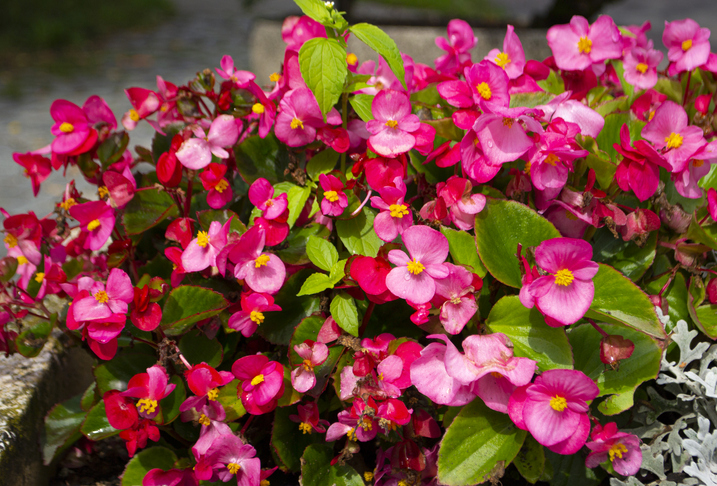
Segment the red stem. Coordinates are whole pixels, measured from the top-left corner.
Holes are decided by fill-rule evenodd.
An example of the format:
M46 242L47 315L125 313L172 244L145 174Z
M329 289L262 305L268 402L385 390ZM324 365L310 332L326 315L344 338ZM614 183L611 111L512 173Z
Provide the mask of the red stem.
M590 319L587 319L594 328L604 337L608 337L610 335L609 334L597 325L594 320Z

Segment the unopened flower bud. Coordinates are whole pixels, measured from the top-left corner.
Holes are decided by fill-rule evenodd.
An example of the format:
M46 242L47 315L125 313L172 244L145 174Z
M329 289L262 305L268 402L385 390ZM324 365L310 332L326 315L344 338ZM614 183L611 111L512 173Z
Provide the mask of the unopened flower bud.
M654 306L659 307L663 315L667 315L669 311L669 305L667 299L659 295L649 295L650 300Z
M633 352L635 347L633 342L619 335L608 335L601 340L600 345L600 358L603 363L615 369L619 368L619 362L630 357Z

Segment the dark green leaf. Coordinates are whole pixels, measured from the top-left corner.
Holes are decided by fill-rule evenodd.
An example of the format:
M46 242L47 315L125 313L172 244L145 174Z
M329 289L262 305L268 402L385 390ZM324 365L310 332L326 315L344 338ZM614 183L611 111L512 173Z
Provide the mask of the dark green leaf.
M450 254L455 265L466 265L472 268L474 273L478 274L481 278L485 277L487 271L480 259L477 251L474 237L465 231L455 230L441 225L440 232L448 239Z
M332 171L339 159L339 153L330 148L328 148L316 154L307 162L306 167L307 174L313 181L319 181L319 174L326 174Z
M122 391L126 390L128 381L136 374L146 372L147 369L156 363L156 357L152 355L135 352L130 352L126 351L120 353L111 360L100 365L94 369L94 375L96 379L98 389L98 393L101 397L106 392L113 389Z
M613 181L617 166L616 164L608 160L605 160L591 153L585 158L589 168L591 168L595 171L597 183L601 189L606 190L609 188Z
M226 412L226 421L231 422L245 415L246 411L238 395L239 380L234 380L229 383L220 389L218 400Z
M174 390L166 397L159 402L160 408L161 408L162 424L168 424L175 420L180 414L180 407L186 397L186 392L183 380L178 374L171 377L169 383L175 385Z
M97 155L104 168L118 161L123 155L129 143L129 137L127 133L123 131L110 134L100 145L97 150Z
M691 318L688 308L688 293L686 283L682 273L678 272L667 290L663 293L663 297L667 297L668 307L668 312L671 321L670 326L665 328L667 332L671 332L675 324L681 319L689 323ZM649 283L644 290L652 295L658 295L669 277L669 274Z
M128 463L121 477L121 486L137 486L141 485L145 476L151 469L158 468L166 471L172 468L177 460L176 454L168 448L162 447L152 447L137 453Z
M191 365L195 365L204 362L215 368L220 365L223 357L223 350L221 345L217 339L208 339L205 334L196 329L189 332L181 338L178 345L181 352Z
M284 179L284 170L288 167L289 159L285 144L279 143L274 135L271 133L264 138L259 137L258 135L249 137L234 149L237 163L237 168L242 178L247 184L252 184L257 178L264 178L274 185Z
M346 465L331 465L331 461L334 456L332 445L322 444L312 444L305 449L302 457L301 472L302 484L314 486L364 486L363 478L350 466Z
M551 70L548 77L546 79L538 81L537 84L547 92L558 95L558 94L562 94L565 90L564 83L561 77L557 73L556 71Z
M279 256L284 263L294 265L303 265L309 263L309 259L306 250L306 245L310 236L315 236L321 238L327 238L330 233L326 226L316 223L305 226L292 228L284 244L288 246L284 249L276 251L277 256Z
M314 94L324 117L338 101L342 93L345 79L347 74L346 49L336 39L320 38L313 38L304 43L299 52L299 63L302 76L306 84Z
M238 232L240 235L246 232L247 228L235 212L227 209L219 210L210 209L197 212L199 223L204 231L208 231L210 226L213 221L217 221L224 225L231 217L230 232Z
M203 287L185 285L176 288L171 291L164 306L161 326L166 335L173 336L181 335L189 329L192 324L217 314L227 307L228 303L221 294Z
M107 418L106 413L105 404L103 400L100 400L90 411L82 424L81 431L88 439L95 441L107 438L118 434L122 431L111 426Z
M306 248L309 260L322 270L329 272L333 266L338 262L338 253L335 247L331 243L324 239L318 238L310 235Z
M596 476L596 471L600 471L600 468L590 469L586 468L584 458L581 454L563 455L557 454L550 451L546 451L546 458L550 461L546 465L546 470L549 465L554 472L553 477L549 484L552 486L571 486L575 485L586 486L595 486L601 482Z
M178 214L177 208L172 199L166 192L154 189L137 191L131 201L127 204L122 217L122 222L128 235L136 235L144 232L158 224L167 217L176 217Z
M542 477L545 467L545 461L546 461L544 448L529 434L525 440L521 449L513 462L520 473L530 484L534 484Z
M652 232L642 247L637 246L633 241L624 242L621 238L615 238L608 230L600 230L593 241L594 261L609 264L621 272L628 278L633 281L639 280L653 263L656 253L657 231Z
M376 234L373 228L374 213L368 208L364 207L360 213L355 217L351 219L336 221L336 226L339 237L346 248L351 254L357 254L365 256L376 257L379 249L383 244Z
M308 433L304 432L299 428L300 424L290 420L289 415L297 415L298 412L296 406L277 408L275 412L272 429L271 440L271 444L274 451L285 467L292 472L299 472L301 465L301 457L308 446L312 444L325 442L323 436L316 432L312 431Z
M404 88L406 88L405 73L402 57L400 52L394 40L378 27L367 23L360 23L350 27L350 31L359 39L384 58L393 72Z
M47 342L53 327L53 323L57 318L57 314L53 314L54 317L53 322L38 319L34 322L30 321L25 324L33 323L29 327L24 329L15 339L15 345L18 352L26 358L30 358L38 356Z
M43 464L48 465L65 450L81 437L80 428L87 413L81 409L81 394L54 406L50 411L45 419L43 440L42 441Z
M709 304L702 305L694 309L695 322L703 333L712 339L717 339L717 305Z
M361 94L357 94L349 98L349 100L352 106L363 122L367 122L373 120L372 107L372 103L375 95Z

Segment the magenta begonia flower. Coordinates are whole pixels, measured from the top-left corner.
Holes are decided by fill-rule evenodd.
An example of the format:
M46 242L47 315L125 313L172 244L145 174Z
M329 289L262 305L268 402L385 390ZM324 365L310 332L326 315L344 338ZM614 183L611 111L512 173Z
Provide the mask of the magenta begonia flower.
M328 357L329 351L327 346L323 343L308 341L302 343L294 346L294 351L304 360L300 365L291 372L291 382L295 390L301 393L305 393L313 388L316 384L316 378L314 368L323 364Z
M50 160L38 154L27 153L23 154L19 153L13 153L13 160L24 168L24 175L31 180L33 195L37 198L41 183L52 173L52 166Z
M275 133L278 139L291 147L297 147L309 144L316 139L317 130L325 126L323 116L315 96L308 88L297 88L285 94L280 103L280 111L275 120ZM340 117L334 108L327 116L327 122L334 125L340 123Z
M69 154L77 151L87 145L88 140L97 140L97 133L91 127L85 112L78 106L66 100L59 99L53 102L50 108L50 113L55 123L51 129L52 134L56 136L51 145L52 151L57 154Z
M229 319L228 326L231 328L241 332L243 336L249 337L256 331L257 327L263 323L265 319L264 312L271 311L280 311L282 308L274 303L274 299L271 295L259 293L246 293L242 295L241 302L242 310L233 314Z
M515 161L529 150L534 145L534 141L527 135L526 130L540 134L543 130L539 122L529 116L532 110L525 108L507 108L494 105L481 105L485 113L477 119L472 128L477 136L480 146L488 164L498 166L504 163Z
M280 258L273 254L263 252L265 244L265 230L255 225L242 235L239 241L229 254L229 259L236 264L234 271L235 278L245 280L246 284L255 292L274 294L279 291L284 282L286 271L284 264Z
M458 72L463 65L470 63L471 59L470 50L477 44L477 40L470 25L465 21L457 19L453 19L448 23L447 30L448 39L439 36L435 40L436 45L447 53L435 59L436 70L452 74Z
M598 264L592 261L592 247L587 241L571 238L555 238L541 243L535 250L535 260L538 266L549 274L539 277L530 284L529 291L540 311L550 319L545 319L548 324L554 326L570 325L582 318L589 308L592 302L594 294L594 285L592 280L599 268Z
M274 198L275 190L269 181L263 178L260 178L255 180L249 188L248 195L251 203L263 212L262 216L268 220L273 220L280 216L288 206L288 197L285 192Z
M659 167L662 166L669 169L670 166L663 156L657 152L651 144L644 140L638 140L634 142L634 148L630 144L630 135L628 125L624 124L620 131L620 144L613 144L613 148L624 157L616 169L615 180L619 187L624 191L632 190L640 201L645 201L655 193L659 184Z
M320 174L319 178L319 182L324 192L324 196L321 202L321 211L324 216L340 216L348 205L348 198L344 192L344 184L337 177L332 175Z
M704 146L691 156L691 158L683 170L672 174L672 179L679 194L685 197L696 199L702 197L703 193L702 189L698 184L699 180L710 172L711 165L717 162L717 141L712 141Z
M648 49L639 47L635 47L625 55L623 64L625 80L638 89L649 89L655 86L657 82L657 68L663 58L663 53L654 49Z
M239 88L246 88L256 77L254 73L248 71L236 70L233 59L229 54L222 57L220 64L221 68L216 69L217 73L223 78L231 81Z
M378 421L375 415L378 408L373 398L369 396L366 402L360 398L354 399L350 412L345 410L338 414L338 422L332 424L327 431L326 442L334 441L345 435L350 439L362 442L373 440L376 436L378 432Z
M394 181L394 186L386 186L380 189L380 197L371 197L371 206L381 211L374 219L374 229L378 237L382 240L388 242L392 241L400 234L401 234L413 224L413 214L409 204L404 201L406 194L406 187L399 176Z
M193 132L196 138L192 138L184 141L179 149L175 154L180 163L189 169L196 170L204 168L211 162L212 154L221 159L225 159L229 157L229 153L222 147L228 147L233 145L237 142L239 135L239 130L235 118L229 115L219 115L212 123L207 134L201 127L197 126L193 127Z
M234 476L238 486L254 486L260 483L261 464L260 459L255 457L256 451L253 446L244 443L239 437L232 434L225 434L217 438L208 449L195 470L196 477L201 480L210 480L213 472L222 482L229 482Z
M86 203L73 205L69 211L71 216L79 221L83 231L87 233L87 237L84 243L83 247L94 251L99 250L103 246L110 236L114 228L115 222L115 212L113 208L103 201L92 201Z
M496 49L491 50L484 59L492 62L503 69L511 80L519 78L523 73L526 62L524 50L521 42L515 33L513 25L508 25L503 44L503 51Z
M322 433L326 432L325 426L329 425L328 421L319 419L319 410L317 402L309 402L304 405L300 404L298 406L298 415L293 414L288 417L291 421L299 423L299 429L304 434L315 432Z
M128 383L128 389L120 394L123 396L138 398L137 407L140 416L150 419L155 417L159 412L159 401L169 395L175 388L176 384L170 384L166 370L161 365L155 365L147 369L147 373L140 373L132 377Z
M386 157L395 157L412 149L416 144L416 138L412 133L418 131L421 124L418 116L411 113L411 105L407 94L398 91L386 89L380 91L374 98L372 105L372 113L375 119L367 122L366 128L371 133L368 142L375 152Z
M284 374L283 367L279 362L269 360L265 355L251 355L238 359L232 366L232 374L241 381L241 389L238 394L245 408L250 414L257 415L270 412L276 407L278 399L284 394Z
M699 24L690 18L671 22L665 21L665 28L663 32L663 43L668 49L668 58L671 64L667 73L671 76L686 71L690 71L706 63L710 54L710 30L706 28L700 28Z
M216 258L219 253L226 245L231 219L223 225L218 221L214 221L210 224L209 231L199 231L197 237L191 240L182 254L181 261L184 272L190 272L201 271L211 266L216 266Z
M128 275L122 270L115 268L110 271L106 286L101 282L95 281L89 277L81 277L78 283L78 290L87 289L91 295L80 299L73 303L71 310L76 321L89 321L107 318L115 314L126 314L128 310L128 304L134 300L134 289Z
M521 429L528 430L539 443L560 454L574 454L584 445L590 430L590 420L587 414L589 405L585 402L595 399L599 393L597 385L581 371L559 369L546 371L536 378L535 383L517 389L510 398L509 407L510 418Z
M569 24L557 25L550 28L547 33L547 42L553 53L556 65L562 70L572 71L585 69L595 63L610 59L619 59L622 55L622 44L620 32L612 19L608 16L602 15L591 26L583 16L573 16Z
M640 469L642 462L642 452L640 448L640 439L634 435L619 431L615 422L610 422L603 427L596 425L591 436L592 441L585 444L591 450L586 459L586 467L593 468L604 462L609 460L617 473L626 476L635 475Z
M200 177L203 187L208 191L207 198L207 202L210 207L214 209L219 209L223 207L231 201L233 197L233 193L228 180L223 177L227 171L227 166L215 163L210 163L200 175Z
M440 305L440 322L449 334L459 334L478 309L474 295L475 290L473 286L473 276L467 269L448 263L444 263L449 270L449 274L445 279L436 280L436 295L443 301Z
M413 226L403 232L402 238L410 256L401 250L390 250L389 255L389 261L397 266L390 271L386 278L386 284L389 290L397 296L417 304L423 304L429 302L435 294L436 286L434 279L446 278L450 272L443 264L449 252L449 247L447 238L439 232L427 226Z

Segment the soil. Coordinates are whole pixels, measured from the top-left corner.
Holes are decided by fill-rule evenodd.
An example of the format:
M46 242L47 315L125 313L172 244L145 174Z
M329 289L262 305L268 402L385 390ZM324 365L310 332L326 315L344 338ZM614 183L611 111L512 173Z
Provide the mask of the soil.
M120 486L120 477L128 460L128 454L123 440L118 437L112 437L98 442L91 442L87 440L80 441L71 448L68 453L57 466L57 472L54 478L50 480L49 486Z

